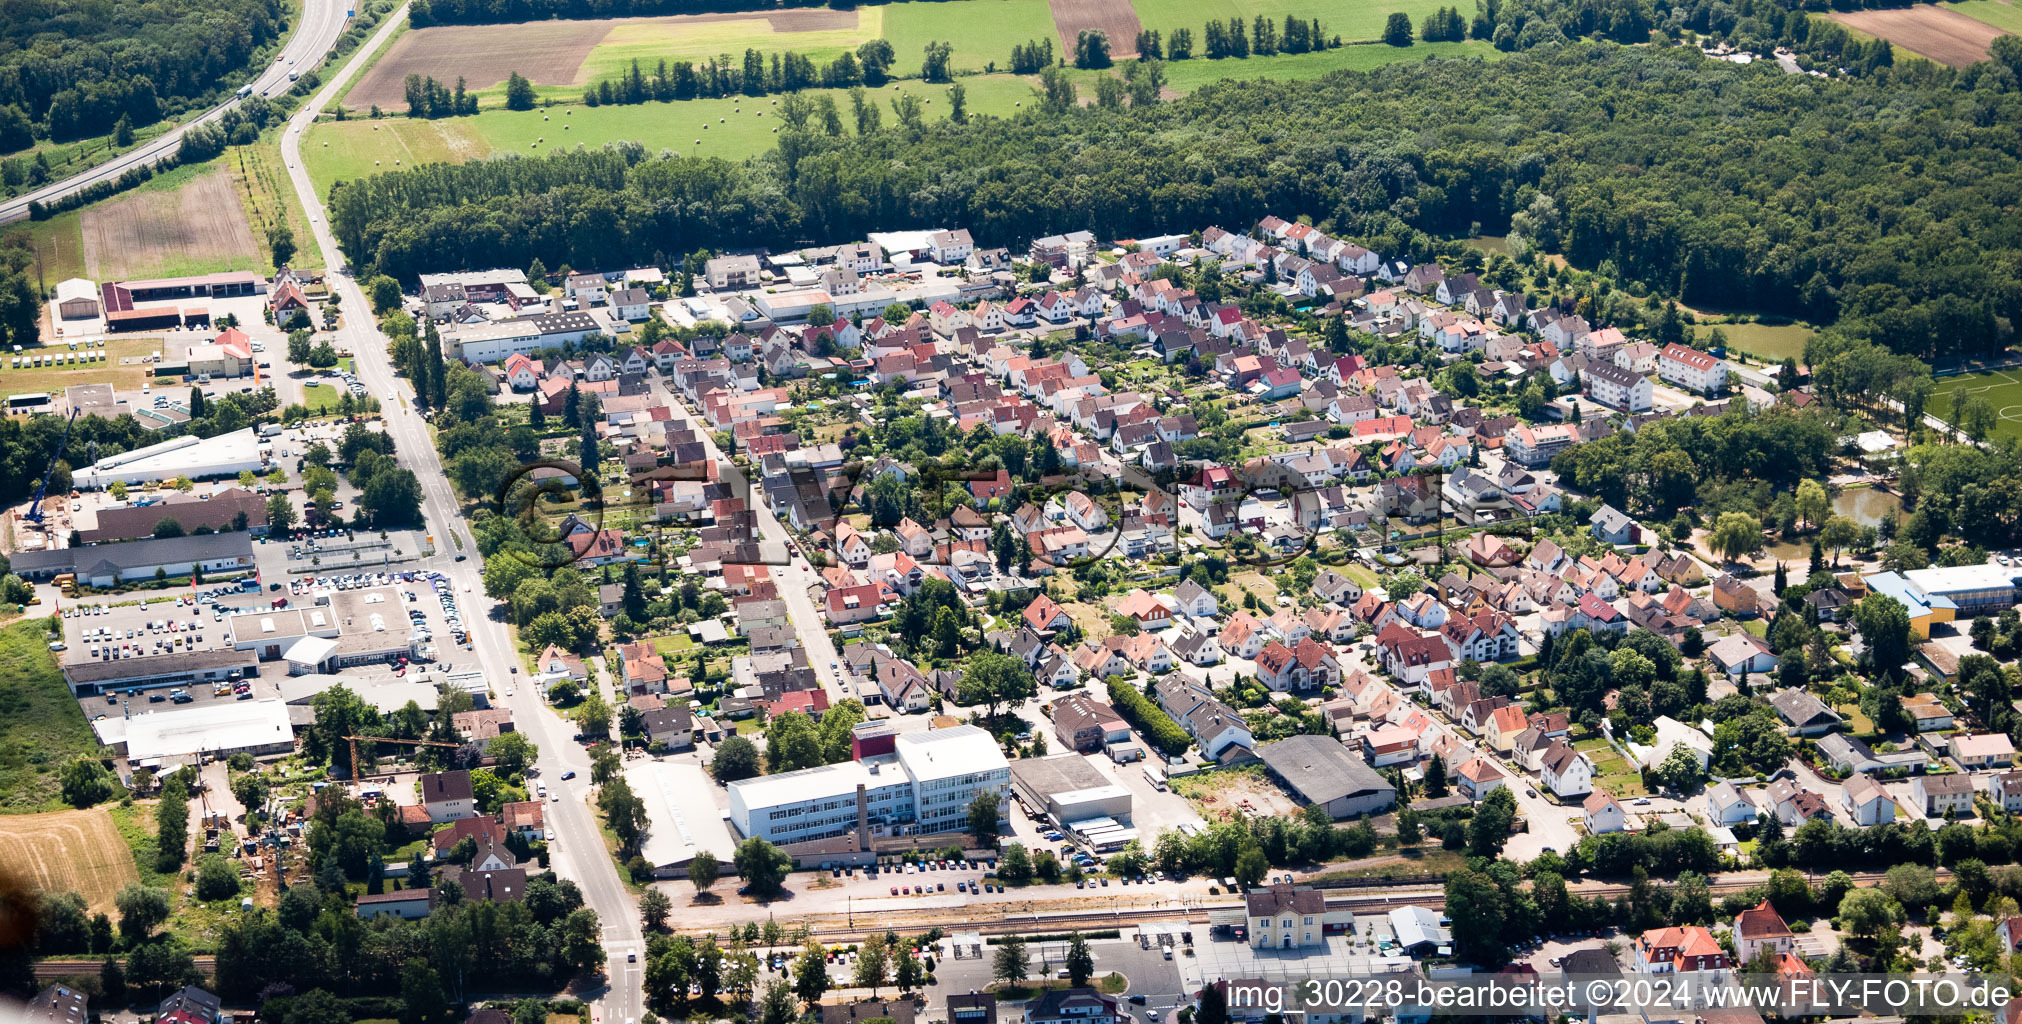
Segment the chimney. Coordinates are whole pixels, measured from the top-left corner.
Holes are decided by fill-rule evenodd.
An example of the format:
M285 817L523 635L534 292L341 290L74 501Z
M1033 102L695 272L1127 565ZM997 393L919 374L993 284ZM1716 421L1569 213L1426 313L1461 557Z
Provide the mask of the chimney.
M858 853L868 851L867 801L866 786L860 782L856 787L857 807L856 831L858 844Z

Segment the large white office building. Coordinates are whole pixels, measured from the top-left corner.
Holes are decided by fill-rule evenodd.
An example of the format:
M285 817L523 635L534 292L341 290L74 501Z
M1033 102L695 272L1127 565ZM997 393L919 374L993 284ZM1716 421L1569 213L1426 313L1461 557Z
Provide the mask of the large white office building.
M966 830L968 805L985 791L998 797L1001 818L1008 803L1009 765L992 736L979 728L967 725L898 737L894 753L729 783L730 819L742 837L760 837L779 845L842 836L862 827L869 836Z

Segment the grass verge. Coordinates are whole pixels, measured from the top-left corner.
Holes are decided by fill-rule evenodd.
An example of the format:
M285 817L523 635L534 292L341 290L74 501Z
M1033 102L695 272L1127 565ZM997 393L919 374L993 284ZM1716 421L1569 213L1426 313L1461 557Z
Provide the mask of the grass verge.
M70 693L52 653L48 650L47 619L20 620L0 631L0 812L19 813L61 809L59 776L63 766L78 757L97 755L101 746L76 700Z

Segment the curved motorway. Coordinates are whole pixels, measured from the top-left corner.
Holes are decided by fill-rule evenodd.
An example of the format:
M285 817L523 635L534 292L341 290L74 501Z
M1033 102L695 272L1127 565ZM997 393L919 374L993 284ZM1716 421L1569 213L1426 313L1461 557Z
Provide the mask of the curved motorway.
M130 151L114 157L93 168L0 203L0 225L28 218L30 202L52 203L95 183L115 179L133 167L151 164L176 151L183 136L191 127L211 122L240 101L236 95L199 116ZM290 70L312 70L325 58L346 26L346 12L356 0L305 0L303 15L277 60L261 69L251 83L259 96L278 95L288 87Z

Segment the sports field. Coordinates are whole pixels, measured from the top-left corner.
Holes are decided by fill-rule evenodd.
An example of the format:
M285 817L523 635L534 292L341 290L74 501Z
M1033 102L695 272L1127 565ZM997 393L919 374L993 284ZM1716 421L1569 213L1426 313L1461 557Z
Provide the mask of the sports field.
M1987 403L1997 417L1993 436L2009 438L2022 437L2022 370L2008 369L1940 378L1927 404L1927 412L1949 423L1956 402L1961 395L1972 395Z
M115 894L138 878L132 854L105 807L12 816L0 823L0 863L22 874L33 886L49 892L78 891L93 910L111 912Z
M1206 21L1241 18L1247 27L1259 14L1280 21L1287 16L1319 20L1323 34L1330 38L1337 35L1345 41L1380 39L1389 14L1400 11L1410 16L1415 30L1425 16L1442 6L1452 6L1451 0L1359 0L1346 4L1320 0L1132 0L1143 26L1168 36L1173 28L1190 28L1198 53Z
M654 153L664 148L681 154L743 159L772 149L778 122L774 96L601 107L557 107L524 112L493 110L471 117L426 121L399 118L318 122L304 142L304 162L319 192L326 192L332 182L392 170L422 162L461 161L506 151L537 155L560 146L599 145L609 141L639 141ZM970 113L1008 115L1033 98L1028 81L1006 74L963 77ZM925 99L929 120L947 116L947 87L908 81L870 91L882 108L885 125L896 123L889 99L902 90ZM847 93L839 90L814 90L834 96L848 131L853 131Z

